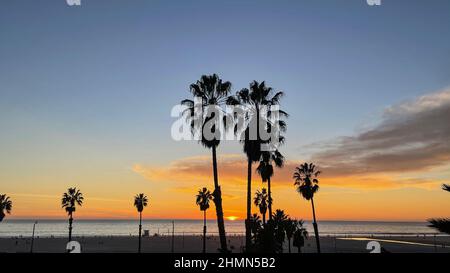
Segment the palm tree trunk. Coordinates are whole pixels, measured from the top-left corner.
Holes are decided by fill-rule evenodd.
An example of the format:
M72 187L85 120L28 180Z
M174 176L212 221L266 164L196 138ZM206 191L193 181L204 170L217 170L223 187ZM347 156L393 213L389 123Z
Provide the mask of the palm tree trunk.
M141 253L141 238L142 222L142 212L140 212L139 227L139 238L138 249L138 253Z
M223 211L221 193L221 189L218 182L217 160L216 151L216 146L213 146L212 149L213 172L214 178L214 185L215 189L213 193L214 199L213 199L216 209L217 222L218 226L220 241L221 247L221 251L226 252L228 252L226 237L224 222L224 218Z
M203 235L203 253L206 253L206 229L207 231L206 222L206 210L204 210L204 220Z
M72 228L73 218L71 213L69 216L69 242L72 241Z
M251 244L251 231L250 227L251 209L251 186L252 166L252 162L250 158L248 160L248 174L247 193L247 218L245 222L246 228L246 246L247 252L250 248Z
M263 225L265 228L266 222L266 213L264 213L262 214L263 218Z
M296 247L298 248L298 253L303 253L301 251L301 247L300 246Z
M292 238L288 237L288 252L291 253L291 239Z
M272 220L272 205L271 188L271 180L269 176L268 179L268 201L269 199L268 204L269 216L269 220Z
M312 209L313 213L313 225L315 234L317 250L318 253L321 253L320 246L319 233L317 224L316 220L315 209L313 198L311 198Z

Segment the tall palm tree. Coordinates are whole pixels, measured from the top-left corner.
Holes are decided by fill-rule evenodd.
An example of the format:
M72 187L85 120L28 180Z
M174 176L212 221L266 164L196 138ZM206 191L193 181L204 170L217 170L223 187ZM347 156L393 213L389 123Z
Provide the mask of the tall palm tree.
M5 212L9 214L11 213L12 207L12 202L9 197L5 194L0 194L0 221L1 223L5 216L6 215Z
M251 198L252 164L259 161L261 157L261 145L265 143L260 135L260 127L264 126L268 129L275 130L281 132L286 130L286 123L280 118L276 124L271 124L267 118L271 116L270 106L279 105L279 99L283 96L283 92L275 92L271 87L267 87L264 81L260 83L253 81L250 85L249 89L243 89L237 92L236 95L228 98L227 104L232 105L240 105L246 107L247 111L243 116L238 118L244 119L244 128L239 128L234 130L238 132L244 129L240 138L243 145L243 150L247 157L248 172L247 173L247 197L246 230L246 247L251 246L251 234L249 226L249 220L251 217ZM280 117L287 117L287 113L279 109L278 113Z
M430 219L427 221L431 224L429 226L434 228L441 232L443 232L449 234L450 234L450 218L437 218L435 219ZM442 186L443 191L444 190L450 192L450 185L444 184Z
M139 213L139 234L138 253L142 252L141 251L141 243L142 223L142 213L144 209L148 204L148 197L143 193L139 193L141 194L137 194L134 198L134 205Z
M206 221L206 212L209 207L210 207L209 202L209 201L213 199L213 197L209 190L205 187L203 189L199 190L197 195L196 198L196 203L199 207L201 211L203 211L204 222L203 233L203 253L206 253L206 234L207 230Z
M308 164L309 163L304 163L297 167L294 173L293 177L295 181L294 185L297 186L297 190L300 195L306 200L311 201L313 216L313 225L314 229L317 248L318 253L320 253L320 244L318 226L317 226L315 210L314 202L314 198L315 193L319 190L319 184L318 186L319 181L317 178L321 172L318 170L316 170L316 166L312 163Z
M76 205L81 206L82 206L84 198L82 193L75 187L73 188L69 188L67 192L63 194L63 196L61 201L62 209L63 207L68 214L69 218L69 243L72 239L72 233L73 213L74 213L76 209Z
M271 193L271 178L274 173L272 162L274 163L277 168L282 168L284 163L284 158L282 154L277 150L273 151L263 151L262 154L259 165L256 170L261 177L263 182L267 182L268 188L268 200L269 220L272 220L272 209L273 199Z
M263 224L265 227L266 223L266 216L268 204L268 197L267 192L265 188L263 188L261 192L258 190L256 191L254 199L254 205L258 207L261 214L263 218Z
M193 134L201 134L201 138L200 143L206 148L211 149L212 153L213 172L214 182L213 200L216 208L216 213L221 247L221 251L228 252L225 229L223 212L221 188L218 180L217 159L216 150L220 143L220 136L210 140L203 135L203 130L213 122L213 125L210 129L217 135L223 133L215 129L220 128L219 124L221 121L218 116L211 114L210 109L213 108L216 110L224 112L222 108L226 101L231 90L231 83L227 81L223 82L217 74L211 75L203 75L199 81L190 85L190 90L195 100L201 100L200 109L197 109L194 101L190 99L183 100L180 104L187 106L185 112ZM196 113L196 110L200 110L202 113Z

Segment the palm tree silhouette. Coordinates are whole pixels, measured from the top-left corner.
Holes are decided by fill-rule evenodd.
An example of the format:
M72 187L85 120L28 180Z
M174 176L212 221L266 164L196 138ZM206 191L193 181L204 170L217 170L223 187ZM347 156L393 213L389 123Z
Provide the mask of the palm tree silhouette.
M148 202L148 197L143 193L139 193L141 194L137 194L134 198L134 205L139 213L139 238L138 249L138 253L141 253L141 243L142 223L142 213L145 207L147 206Z
M265 227L266 223L266 215L268 204L268 197L267 192L265 188L263 188L261 192L258 190L256 191L254 199L254 205L258 207L263 218L263 224Z
M319 182L317 178L321 172L316 170L316 166L312 163L308 164L309 163L305 163L297 167L294 173L293 177L295 181L294 185L297 186L297 190L299 194L301 194L304 199L311 201L313 216L313 225L315 234L317 249L318 253L320 253L320 244L318 228L316 220L314 201L313 197L315 193L319 190Z
M206 222L206 211L210 206L208 202L214 198L208 189L204 187L203 189L199 190L197 195L196 198L196 203L199 207L201 211L203 211L204 222L203 233L203 253L206 253L206 233L207 229Z
M11 213L12 207L12 202L9 197L5 194L0 194L0 222L2 222L6 214L5 213L5 212L9 214Z
M450 218L438 218L434 219L430 219L427 221L431 224L429 226L434 228L440 231L445 233L450 234ZM444 190L450 192L450 185L444 184L442 186L443 191Z
M61 201L62 209L63 207L68 214L69 218L69 242L72 241L72 233L73 213L74 213L76 209L76 205L82 206L84 198L82 193L74 187L75 188L69 188L67 192L63 194L63 196Z
M254 213L255 214L251 215L249 222L249 226L254 241L256 241L258 234L262 228L261 221L261 220L258 214Z
M187 121L190 125L193 134L201 134L201 144L205 147L212 150L212 156L214 183L213 201L215 205L221 247L221 251L228 252L225 229L221 189L218 180L217 159L216 150L220 143L220 136L219 123L222 122L216 114L211 113L211 108L214 110L224 112L222 108L226 101L231 90L231 83L227 81L223 82L217 74L211 75L203 75L200 80L195 83L190 85L190 91L195 98L201 101L201 109L197 109L193 100L187 99L183 100L180 104L188 106L184 113L187 117ZM213 121L210 131L215 133L214 139L210 140L204 135L203 130L212 123ZM196 113L196 110L201 110L201 113Z
M274 233L275 239L278 243L280 252L283 252L283 245L285 238L285 233L286 225L289 216L285 214L284 210L277 209L273 215L272 220L273 225L274 229Z
M237 124L242 124L246 127L234 129L240 133L240 129L244 129L240 138L243 145L243 150L247 157L248 172L247 173L247 197L246 230L246 247L251 246L251 233L249 225L249 220L251 217L251 198L252 164L259 161L261 157L261 145L267 142L262 140L260 133L260 127L265 126L267 131L274 130L281 132L286 131L286 123L281 119L277 121L277 124L270 124L269 120L263 117L270 117L272 113L269 106L279 105L279 99L283 96L283 92L278 92L273 95L274 92L272 88L266 86L264 81L260 83L253 81L250 85L250 89L245 88L237 92L235 96L229 97L227 101L227 105L238 105L245 106L247 110L245 114L238 118L243 119L243 123L237 122ZM287 113L279 109L278 113L280 117L287 117ZM280 137L279 143L285 138Z
M298 253L301 253L301 248L304 246L305 240L308 236L308 232L307 232L306 228L303 227L304 223L301 219L300 221L297 222L297 227L295 232L294 233L293 238L294 236L293 245L298 248Z
M288 240L288 250L290 254L291 252L291 238L292 238L294 233L297 231L298 225L298 221L288 218L285 223L285 228L286 236Z
M271 178L274 174L274 170L272 164L273 161L277 168L282 168L284 163L284 158L282 154L277 150L273 151L263 151L259 165L256 170L261 177L263 182L267 182L268 188L268 200L269 220L272 220L272 209L273 199L271 193Z

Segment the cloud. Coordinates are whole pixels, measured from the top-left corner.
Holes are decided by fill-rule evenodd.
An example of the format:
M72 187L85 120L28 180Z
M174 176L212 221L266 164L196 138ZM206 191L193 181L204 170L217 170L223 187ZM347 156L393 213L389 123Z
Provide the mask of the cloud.
M387 108L384 113L380 124L355 136L340 138L328 144L328 148L314 154L311 159L319 164L333 175L349 175L359 174L415 172L425 171L448 164L450 160L450 88L443 91L420 97L414 100L398 104Z
M194 156L173 161L167 166L152 166L137 164L133 166L133 170L147 179L151 181L166 181L201 184L212 182L212 161L211 157L205 156ZM243 155L229 154L218 156L218 161L219 179L221 180L226 179L229 183L236 184L241 184L243 178L246 174L246 161Z
M191 193L201 186L212 186L212 169L210 159L205 157L189 157L172 162L168 167L164 167L135 165L133 169L149 181L157 183L166 182L172 182L171 191ZM355 174L333 174L331 169L322 168L323 172L320 182L321 186L364 188L377 189L407 187L431 188L436 186L436 181L424 178L418 178L400 177L393 175L359 173ZM244 156L238 155L222 155L218 159L219 181L222 186L226 186L228 192L234 193L223 198L234 199L245 193L247 180L247 164ZM274 188L281 187L289 187L293 188L293 180L292 175L296 167L303 161L287 161L282 169L275 169L275 173L272 179L272 185ZM253 187L259 188L261 180L255 170L255 165L253 171Z

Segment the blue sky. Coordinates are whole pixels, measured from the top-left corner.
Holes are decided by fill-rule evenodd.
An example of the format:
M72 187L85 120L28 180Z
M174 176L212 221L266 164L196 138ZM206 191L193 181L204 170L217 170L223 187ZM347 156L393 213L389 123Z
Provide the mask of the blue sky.
M63 0L43 1L7 0L0 5L0 124L2 131L0 142L2 172L51 168L56 165L66 170L75 164L86 167L93 164L108 169L129 167L138 162L164 164L178 158L207 153L195 143L177 143L170 139L170 127L174 119L170 117L170 108L188 95L188 86L203 74L217 73L224 79L232 82L234 92L246 86L253 80L266 80L269 85L286 93L282 105L290 115L285 153L290 159L303 158L301 146L314 142L352 134L359 128L376 123L385 107L448 86L450 82L450 1L382 1L382 6L370 7L363 0L327 1L150 1L82 0L82 7L68 7ZM241 148L234 144L224 144L222 150L227 153L241 153Z

